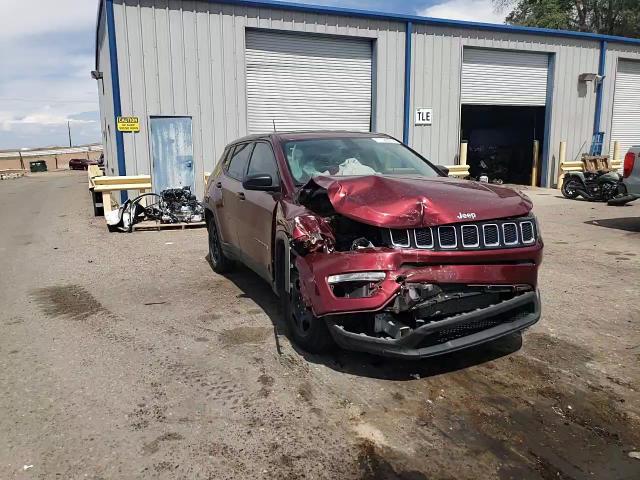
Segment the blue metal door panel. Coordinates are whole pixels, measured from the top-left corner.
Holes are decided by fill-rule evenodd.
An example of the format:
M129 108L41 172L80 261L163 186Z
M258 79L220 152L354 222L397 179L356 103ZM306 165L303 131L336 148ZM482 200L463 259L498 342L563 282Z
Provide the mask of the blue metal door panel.
M194 186L194 170L192 136L192 121L190 117L151 117L150 129L153 169L152 174L154 191L158 193L168 188L180 188L186 186L190 186L193 192Z

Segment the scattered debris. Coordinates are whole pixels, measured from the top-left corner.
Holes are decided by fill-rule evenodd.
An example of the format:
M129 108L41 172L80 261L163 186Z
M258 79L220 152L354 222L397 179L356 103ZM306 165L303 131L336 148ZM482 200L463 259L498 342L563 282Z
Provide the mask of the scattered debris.
M628 453L628 455L629 457L635 459L640 460L640 452L636 451L632 451Z
M29 469L33 468L34 465L24 465L23 467L23 471L29 470Z

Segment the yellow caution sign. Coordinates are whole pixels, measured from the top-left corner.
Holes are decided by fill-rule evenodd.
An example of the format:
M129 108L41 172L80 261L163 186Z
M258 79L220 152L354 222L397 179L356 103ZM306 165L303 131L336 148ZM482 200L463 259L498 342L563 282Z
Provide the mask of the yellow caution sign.
M132 117L119 116L117 119L117 130L121 132L140 132L140 126L139 117Z

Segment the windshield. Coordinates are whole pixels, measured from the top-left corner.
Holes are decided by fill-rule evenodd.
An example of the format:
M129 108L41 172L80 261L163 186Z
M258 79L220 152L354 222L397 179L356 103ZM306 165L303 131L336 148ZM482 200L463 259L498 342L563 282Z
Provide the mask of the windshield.
M310 178L320 175L345 176L384 175L396 176L401 175L436 177L441 176L430 164L396 140L386 137L355 137L351 138L336 138L289 141L283 145L290 170L297 184L305 184Z

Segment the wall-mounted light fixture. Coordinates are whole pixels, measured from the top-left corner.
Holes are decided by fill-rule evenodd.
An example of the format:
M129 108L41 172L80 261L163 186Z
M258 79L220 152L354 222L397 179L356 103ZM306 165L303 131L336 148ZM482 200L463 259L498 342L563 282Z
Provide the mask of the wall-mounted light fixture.
M584 73L579 75L579 81L583 83L592 82L597 86L597 85L601 84L604 78L604 76L593 73Z
M96 80L104 78L103 77L103 72L94 70L92 71L91 72L91 77Z

